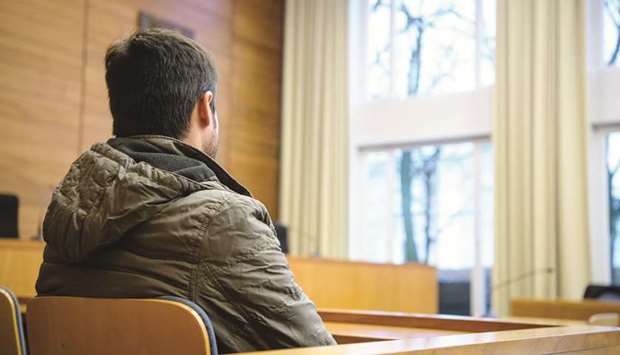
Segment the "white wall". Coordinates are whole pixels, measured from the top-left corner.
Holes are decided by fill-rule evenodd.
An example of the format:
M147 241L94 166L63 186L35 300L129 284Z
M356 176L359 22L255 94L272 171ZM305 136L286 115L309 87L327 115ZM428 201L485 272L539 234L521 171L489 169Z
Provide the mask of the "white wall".
M413 97L397 100L385 100L363 104L356 107L352 113L351 138L353 145L359 148L380 146L409 145L413 142L419 143L457 140L484 137L489 137L491 133L492 101L492 88L486 88L471 92L429 97Z

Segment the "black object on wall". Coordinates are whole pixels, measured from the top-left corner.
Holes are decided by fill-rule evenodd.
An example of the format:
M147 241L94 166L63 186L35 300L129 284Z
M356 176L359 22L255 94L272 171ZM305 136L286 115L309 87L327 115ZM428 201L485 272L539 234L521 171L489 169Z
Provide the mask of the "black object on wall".
M275 223L275 225L276 235L280 243L281 249L283 253L288 254L289 251L288 246L288 231L287 227L279 223Z
M16 195L8 194L0 194L0 238L19 238L18 227L18 218L19 200Z

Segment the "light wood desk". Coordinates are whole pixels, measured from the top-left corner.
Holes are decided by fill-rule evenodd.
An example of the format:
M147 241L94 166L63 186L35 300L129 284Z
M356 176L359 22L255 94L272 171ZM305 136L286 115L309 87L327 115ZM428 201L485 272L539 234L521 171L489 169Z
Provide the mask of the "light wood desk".
M583 325L559 325L538 320L534 322L524 322L512 320L483 319L468 317L395 313L331 310L322 310L320 313L326 324L340 345L334 346L259 352L246 354L303 355L401 354L444 354L448 355L499 354L580 354L620 354L620 328L598 327Z
M542 320L528 321L485 319L469 317L369 311L320 310L319 313L339 344L335 346L291 349L250 353L245 354L302 355L407 354L448 355L499 354L504 355L580 354L620 354L620 328L550 323ZM21 300L27 302L28 297Z

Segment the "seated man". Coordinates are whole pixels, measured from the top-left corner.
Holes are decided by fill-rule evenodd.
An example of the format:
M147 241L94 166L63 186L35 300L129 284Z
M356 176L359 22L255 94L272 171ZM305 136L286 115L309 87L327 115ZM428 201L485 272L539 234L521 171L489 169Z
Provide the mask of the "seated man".
M44 221L43 232L47 244L36 287L39 295L76 296L110 298L148 298L166 295L182 297L197 303L212 319L221 352L233 352L290 347L329 345L335 341L325 328L313 304L295 282L279 246L270 217L264 205L255 199L214 160L218 146L218 118L215 102L217 78L212 57L195 42L171 31L150 30L136 33L110 47L105 55L106 79L115 137L104 143L95 144L75 161L64 179L55 190ZM171 326L162 319L162 326Z

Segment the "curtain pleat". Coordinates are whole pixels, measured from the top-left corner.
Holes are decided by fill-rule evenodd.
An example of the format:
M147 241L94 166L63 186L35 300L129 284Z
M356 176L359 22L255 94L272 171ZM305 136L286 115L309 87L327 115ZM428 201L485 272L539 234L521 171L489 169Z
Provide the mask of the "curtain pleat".
M493 139L496 151L495 231L496 235L493 297L496 311L501 315L508 314L510 300L519 297L544 298L580 298L590 277L588 213L587 208L587 129L585 79L586 75L584 31L585 5L583 0L498 0L497 13L497 45L496 114L494 122Z
M281 222L289 227L290 250L292 255L316 255L339 258L347 257L348 132L347 75L348 46L347 41L348 0L287 0L285 26L281 171L280 212Z

